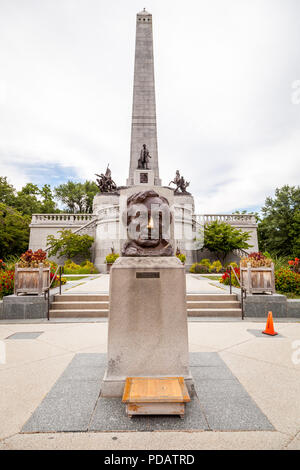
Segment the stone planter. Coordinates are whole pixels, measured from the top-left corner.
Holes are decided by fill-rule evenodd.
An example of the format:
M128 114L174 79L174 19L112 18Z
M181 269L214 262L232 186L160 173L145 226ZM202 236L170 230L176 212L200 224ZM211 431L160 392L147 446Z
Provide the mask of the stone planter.
M50 266L44 266L41 262L38 268L29 268L31 267L23 268L19 267L17 263L15 266L15 271L14 292L17 296L19 293L32 294L36 294L41 295L49 288L50 284Z
M257 268L251 267L250 263L248 263L247 267L240 266L240 275L241 285L246 289L247 293L251 294L256 293L275 293L275 284L274 267L273 262L270 267L266 267L262 266Z
M109 263L105 264L107 265L107 273L110 273L111 267L113 263Z

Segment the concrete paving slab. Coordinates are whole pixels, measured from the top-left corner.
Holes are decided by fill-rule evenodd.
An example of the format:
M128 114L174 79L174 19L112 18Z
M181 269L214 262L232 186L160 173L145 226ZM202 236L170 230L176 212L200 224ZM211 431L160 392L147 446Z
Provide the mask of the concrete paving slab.
M287 450L300 450L300 437L299 435L295 437L286 447Z
M106 346L108 323L85 323L83 324L69 323L66 329L53 331L49 330L45 332L42 338L43 342L75 352L82 349L87 348L101 344Z
M265 326L265 321L250 318L243 321L230 322L214 321L189 322L190 340L190 350L196 352L217 352L250 396L278 431L192 431L178 431L130 432L117 433L109 432L88 432L41 434L18 434L24 424L34 412L68 366L76 352L96 353L106 351L106 325L98 329L98 323L90 323L91 329L86 328L86 323L19 322L0 323L0 339L4 339L11 334L23 331L42 330L46 332L35 340L21 341L5 341L7 352L7 364L0 367L0 448L31 449L45 448L70 449L176 449L180 448L193 449L297 449L299 445L300 417L300 365L292 363L292 354L295 353L294 341L300 339L300 323L294 320L293 322L276 320L275 327L285 338L278 337L261 339L246 331L255 328L262 330ZM207 359L201 362L207 369L208 375L219 369L216 365L212 365ZM47 332L52 334L48 344L43 341ZM219 383L229 382L221 374ZM76 382L76 370L81 368L74 367L72 373ZM195 355L196 365L201 363ZM68 379L62 385L68 387Z
M193 352L190 352L190 366L207 367L221 366L225 363L224 362L220 357L219 355L214 352L201 352L201 354Z
M220 355L232 372L238 379L248 393L253 399L259 408L261 408L275 428L279 431L287 433L293 436L300 430L300 366L294 366L294 369L281 365L277 365L243 355L232 354L231 351L224 351ZM262 341L267 349L270 341ZM256 339L256 343L261 341Z
M273 336L267 335L262 333L262 330L254 329L247 329L247 333L248 332L254 336L257 337L262 338L266 338L271 337ZM285 337L281 334L279 334L275 336L277 337L275 338L281 338Z
M77 354L43 401L23 428L21 432L82 431L125 431L129 430L140 431L169 430L251 430L255 429L264 430L274 430L266 417L259 409L217 353L192 353L191 358L191 368L198 397L193 397L191 401L186 407L185 420L173 416L142 417L135 417L131 420L125 416L125 406L120 399L107 399L99 397L101 382L105 370L106 360L106 354Z
M26 364L26 351L22 347L23 353L23 363L12 365L8 362L5 369L0 369L0 439L19 432L21 428L45 397L56 381L67 367L72 358L73 354L65 353L61 355L57 354L52 357L48 357L43 359L37 358ZM7 344L14 344L19 347L24 342L7 342Z
M277 432L246 431L240 432L202 432L204 431L188 432L181 431L163 432L155 431L153 432L122 432L108 432L102 433L98 432L54 433L28 434L17 434L0 443L0 450L176 450L180 449L185 450L234 450L238 449L242 450L273 450L289 448L288 445L291 440L290 436Z
M41 331L39 332L18 332L14 333L6 338L4 339L15 340L20 340L18 339L24 340L35 339L39 337L39 336L45 332Z
M201 385L196 380L196 391L203 410L211 430L231 431L244 430L274 430L274 428L267 418L262 412L236 379L232 380L228 379L226 380L206 379L201 381Z
M183 420L178 416L139 416L129 419L125 413L125 405L117 398L109 399L100 397L95 410L89 429L89 431L133 431L178 430L209 430L207 423L199 405L198 399L195 396L186 406L185 418Z
M33 432L86 431L88 427L92 414L100 392L101 380L104 374L105 364L100 354L77 354L68 367L27 422L22 428L22 432Z

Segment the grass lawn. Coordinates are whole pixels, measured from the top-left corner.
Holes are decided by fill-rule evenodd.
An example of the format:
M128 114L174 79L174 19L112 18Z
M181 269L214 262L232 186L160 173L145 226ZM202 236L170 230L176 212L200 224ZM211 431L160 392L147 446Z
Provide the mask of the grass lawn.
M86 276L77 276L67 275L63 275L64 279L65 277L67 281L74 281L86 278Z
M220 280L221 278L221 276L220 275L210 276L204 275L200 275L210 280Z
M277 294L280 294L285 296L289 299L300 299L300 295L299 295L292 293L288 292L284 292L276 291Z

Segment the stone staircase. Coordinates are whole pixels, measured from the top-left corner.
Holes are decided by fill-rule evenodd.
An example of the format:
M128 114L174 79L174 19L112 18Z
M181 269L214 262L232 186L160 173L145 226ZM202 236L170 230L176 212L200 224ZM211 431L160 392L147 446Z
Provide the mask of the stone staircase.
M189 317L241 317L242 314L240 302L238 300L236 294L187 294L187 313Z
M95 318L108 317L109 307L109 298L108 294L63 294L61 295L55 295L54 300L51 304L50 314L50 318ZM241 310L240 303L237 299L236 294L187 294L187 312L189 317L241 317Z
M50 311L50 318L94 318L107 317L109 309L109 295L105 294L62 294L60 295L55 295L54 300L51 304Z

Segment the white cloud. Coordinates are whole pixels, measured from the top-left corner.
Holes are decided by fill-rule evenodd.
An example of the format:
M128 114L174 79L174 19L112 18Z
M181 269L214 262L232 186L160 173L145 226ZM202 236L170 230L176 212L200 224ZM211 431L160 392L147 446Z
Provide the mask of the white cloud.
M213 0L209 2L194 0L184 3L178 0L148 0L147 9L153 13L160 170L165 185L169 182L178 167L190 182L197 204L197 212L229 212L236 209L261 206L266 196L273 194L275 187L285 184L298 184L300 175L298 164L300 105L292 105L292 84L300 78L300 34L298 22L300 7L298 0ZM7 176L18 187L31 178L26 165L57 165L57 169L72 167L79 177L91 179L109 163L118 184L125 184L129 165L130 129L135 31L135 14L143 8L139 1L71 0L2 0L1 5L0 30L0 62L1 72L0 95L0 173Z

